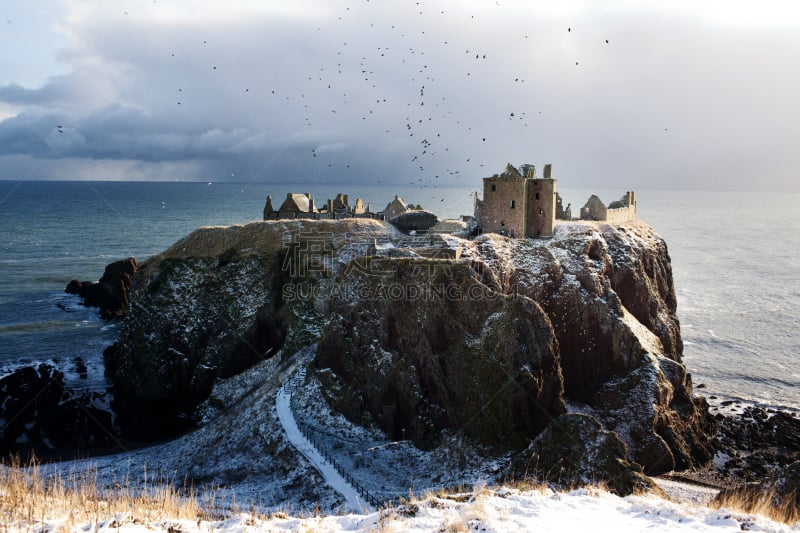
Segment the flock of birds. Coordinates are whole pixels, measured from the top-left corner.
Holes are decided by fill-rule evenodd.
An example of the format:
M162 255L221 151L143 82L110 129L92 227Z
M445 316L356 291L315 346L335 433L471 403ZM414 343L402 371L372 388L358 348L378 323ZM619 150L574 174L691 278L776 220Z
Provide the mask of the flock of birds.
M316 74L303 73L302 84L298 73L293 73L294 79L274 79L270 88L257 76L228 97L239 98L256 95L281 101L282 116L296 116L295 124L269 124L267 128L286 131L301 125L308 130L339 125L347 129L358 128L351 123L360 119L373 142L378 132L386 137L386 145L403 146L407 151L408 168L396 170L406 176L409 183L423 188L437 188L445 175L451 183L467 171L472 181L486 164L490 150L502 147L503 139L489 139L498 128L488 128L480 118L481 101L469 102L474 83L502 72L486 66L492 62L491 50L466 46L457 58L454 37L443 39L430 29L447 22L445 11L432 14L443 18L431 20L421 1L416 2L414 10L422 22L404 28L398 23L382 22L352 16L358 9L368 5L370 0L353 1L353 9L347 6L330 26L316 26L315 31L329 41L347 35L336 48L321 54ZM307 167L310 179L327 173L345 176L352 166L365 171L359 161L365 154L351 154L352 162L341 152L323 150L315 144L308 147L310 160L297 162ZM204 62L210 75L227 76L227 67L209 59L214 55L187 45L167 52L174 61L187 61L201 69ZM521 129L503 129L505 135L525 135L524 130L542 118L542 109L508 109L506 119ZM202 98L194 98L205 91L204 86L175 86L176 106L195 109ZM454 98L444 92L436 74L451 78L458 67L464 68L461 83L464 93ZM504 72L508 79L494 79L493 83L522 87L524 76ZM385 39L380 45L366 51L358 37L363 35L373 40ZM394 180L398 176L377 176L375 181ZM206 49L213 47L210 36L201 42ZM577 32L570 26L564 30L572 36ZM480 148L488 140L493 141L491 148ZM62 135L65 130L60 123L55 129ZM525 39L529 36L510 32L517 38ZM521 91L516 101L527 101ZM259 70L269 70L270 64L264 64ZM297 93L298 85L308 90ZM465 154L462 158L455 158L456 153ZM123 9L123 17L131 13Z

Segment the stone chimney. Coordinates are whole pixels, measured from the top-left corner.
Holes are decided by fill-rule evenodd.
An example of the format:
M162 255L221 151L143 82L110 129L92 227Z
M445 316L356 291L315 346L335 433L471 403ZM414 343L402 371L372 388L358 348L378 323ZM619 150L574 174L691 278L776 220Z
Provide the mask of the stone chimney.
M309 195L309 213L313 213L315 212L315 208L314 201Z
M552 175L552 164L549 163L544 165L543 176L545 179L551 179Z

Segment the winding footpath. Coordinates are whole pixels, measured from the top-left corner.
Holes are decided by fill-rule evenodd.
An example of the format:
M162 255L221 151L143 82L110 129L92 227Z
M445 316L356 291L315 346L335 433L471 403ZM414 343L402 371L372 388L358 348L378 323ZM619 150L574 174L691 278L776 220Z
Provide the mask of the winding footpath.
M299 371L292 377L288 383L281 387L276 397L276 408L278 416L290 442L301 454L307 458L329 486L341 494L345 499L350 510L357 513L372 512L372 507L362 499L356 489L350 485L320 453L313 445L301 432L297 424L291 409L291 387L297 385L304 375L304 371Z

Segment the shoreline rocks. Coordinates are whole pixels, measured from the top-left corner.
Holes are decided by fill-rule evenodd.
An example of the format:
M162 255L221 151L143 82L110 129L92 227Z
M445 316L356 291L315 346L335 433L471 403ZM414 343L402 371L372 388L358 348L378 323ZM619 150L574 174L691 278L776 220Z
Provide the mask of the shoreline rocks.
M106 393L96 392L75 393L65 387L62 372L47 363L35 367L29 366L20 368L0 380L0 456L17 453L24 457L33 453L40 458L72 456L80 453L85 454L93 450L106 450L116 445L117 433L112 422L112 413L104 407L108 400Z
M129 298L132 282L137 269L137 263L135 258L130 258L114 262L106 266L104 273L98 282L72 280L66 287L65 292L78 295L83 301L83 305L87 307L98 307L100 315L103 319L109 319L122 317L126 314L129 304Z

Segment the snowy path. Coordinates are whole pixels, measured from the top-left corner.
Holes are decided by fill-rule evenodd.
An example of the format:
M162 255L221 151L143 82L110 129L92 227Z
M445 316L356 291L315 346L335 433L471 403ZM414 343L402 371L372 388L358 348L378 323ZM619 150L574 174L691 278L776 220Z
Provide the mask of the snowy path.
M294 375L291 380L280 389L276 397L276 408L279 419L286 433L289 440L296 449L307 458L318 471L329 486L344 496L351 511L361 513L373 512L371 506L361 499L360 495L335 469L319 452L300 431L292 412L290 404L291 396L289 389L291 385L296 383L304 375L301 371Z

